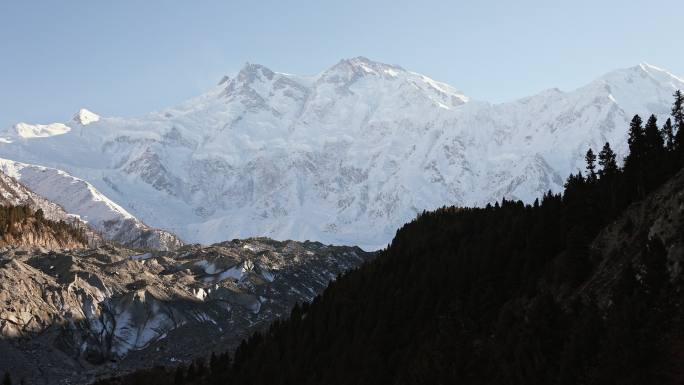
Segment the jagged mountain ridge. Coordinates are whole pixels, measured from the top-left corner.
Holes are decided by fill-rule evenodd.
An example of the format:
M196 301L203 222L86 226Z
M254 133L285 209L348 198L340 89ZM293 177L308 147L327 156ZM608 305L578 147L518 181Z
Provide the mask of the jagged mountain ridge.
M100 243L101 237L96 232L100 233L107 240L116 242L134 248L148 248L162 250L170 250L180 247L183 243L174 235L166 231L151 228L102 194L89 183L59 170L12 161L0 158L0 173L4 188L0 192L14 205L25 204L37 209L43 209L49 219L71 223L78 222L83 226L92 228L88 233L94 244Z
M684 87L684 81L662 69L645 64L609 73L576 90L567 93L554 89L509 103L493 104L472 100L453 87L399 67L358 58L343 60L312 78L279 73L260 65L248 64L233 78L225 78L208 93L175 107L137 118L106 118L69 121L69 131L43 138L4 136L0 157L58 168L88 181L144 222L179 234L186 241L208 243L228 238L265 235L280 239L310 239L375 248L387 244L399 226L423 210L451 204L462 206L482 205L502 198L531 200L549 190L561 191L565 176L583 167L583 157L587 147L599 148L608 140L620 154L625 154L627 123L634 113L667 115L673 90Z

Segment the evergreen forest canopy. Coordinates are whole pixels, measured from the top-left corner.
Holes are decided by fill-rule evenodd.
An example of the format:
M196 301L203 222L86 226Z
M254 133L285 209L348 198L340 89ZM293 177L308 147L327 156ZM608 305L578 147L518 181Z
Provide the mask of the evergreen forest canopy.
M88 244L88 238L84 227L62 221L53 221L46 218L42 209L34 211L27 205L4 205L0 207L0 240L5 240L9 237L15 239L20 237L22 232L32 228L37 234L46 229L51 230L54 235L63 241L73 239L84 245Z
M619 230L634 240L635 261L619 254L609 257L626 259L609 283L612 298L608 306L601 305L587 288L587 279L602 269L605 258L591 244L601 231L620 217L630 205L640 201L679 172L684 164L684 96L677 90L670 119L660 125L654 115L645 122L636 115L629 126L629 152L621 168L609 143L586 152L586 170L569 176L563 194L548 193L532 204L507 200L482 208L445 207L432 212L425 212L399 230L391 245L371 262L340 277L311 303L296 306L288 319L276 321L270 328L243 341L236 351L212 354L210 359L175 368L157 368L97 382L101 385L114 384L454 384L674 384L683 381L684 338L677 326L682 324L682 278L670 279L666 248L662 241L629 225Z

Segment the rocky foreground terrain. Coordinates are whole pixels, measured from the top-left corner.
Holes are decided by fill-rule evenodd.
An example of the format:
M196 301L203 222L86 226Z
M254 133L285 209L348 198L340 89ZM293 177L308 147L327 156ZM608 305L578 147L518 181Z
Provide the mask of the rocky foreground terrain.
M261 238L225 242L206 247L195 245L185 246L176 251L139 252L111 246L102 246L94 249L53 251L37 248L5 248L0 253L0 372L10 370L14 378L32 384L87 384L106 373L124 373L129 370L156 365L172 365L233 347L252 331L266 327L272 320L288 314L295 303L311 300L339 274L362 264L374 255L355 247L334 247L312 242L276 241Z

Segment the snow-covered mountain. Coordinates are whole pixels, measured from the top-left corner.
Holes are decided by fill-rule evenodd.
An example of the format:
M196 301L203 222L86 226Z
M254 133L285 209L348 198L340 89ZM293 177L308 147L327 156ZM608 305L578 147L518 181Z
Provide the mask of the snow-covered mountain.
M13 205L24 204L44 211L47 218L57 221L73 222L78 221L102 234L104 238L131 247L171 250L180 247L183 243L174 235L166 231L151 228L105 196L89 183L59 170L17 162L0 158L0 194L2 201ZM100 237L96 234L91 234L95 241Z
M529 201L549 190L559 191L567 174L583 167L583 156L589 146L598 149L608 140L619 153L624 153L627 126L632 114L667 116L674 89L684 88L684 80L656 67L644 64L611 72L574 91L548 90L533 96L500 105L471 100L455 88L397 66L382 64L361 57L342 61L315 76L306 77L274 72L263 66L248 63L234 78L226 78L206 93L181 105L137 118L100 117L84 109L62 129L9 129L0 144L0 157L57 168L88 181L127 210L150 225L175 232L187 241L209 243L230 238L263 235L281 239L314 240L376 248L388 243L399 226L423 210L451 204L480 205L506 197Z

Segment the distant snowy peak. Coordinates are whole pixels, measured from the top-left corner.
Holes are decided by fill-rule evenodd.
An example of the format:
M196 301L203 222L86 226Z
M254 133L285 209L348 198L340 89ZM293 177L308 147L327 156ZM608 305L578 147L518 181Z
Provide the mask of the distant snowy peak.
M10 138L12 137L25 139L42 138L66 134L71 131L70 127L62 123L54 123L42 125L43 124L29 124L24 122L15 124L9 134Z
M81 125L87 125L99 121L101 117L98 115L82 107L73 117L73 121Z
M38 124L32 124L21 122L16 124L2 134L0 134L0 142L7 143L17 139L27 139L44 138L61 135L69 133L72 129L69 125L62 123ZM81 109L68 124L79 124L84 126L96 122L100 120L100 116L86 109Z
M308 77L276 72L260 64L246 63L235 78L224 77L218 84L226 86L223 95L231 99L242 97L241 103L248 108L268 107L277 113L283 112L280 103L299 103L299 109L303 111L309 106L318 106L340 96L353 97L352 103L366 103L379 98L391 102L395 101L383 97L393 96L397 92L431 101L436 106L448 109L464 104L470 99L461 92L448 84L436 81L426 76L406 70L399 66L375 62L363 57L349 59L344 59L318 75Z
M281 73L277 73L262 65L246 63L234 79L230 79L225 77L220 84L225 85L223 96L227 97L230 100L240 97L240 102L248 109L253 109L257 107L263 107L268 104L270 105L276 102L269 100L277 96L287 89L299 89L300 91L307 86L303 77L298 77Z
M349 59L344 59L339 62L328 70L323 73L323 78L335 75L341 75L347 78L351 78L365 76L378 76L390 78L396 78L399 74L408 72L401 67L372 61L364 57L356 57Z
M246 63L238 74L236 78L237 81L244 84L248 84L252 83L256 80L264 81L268 81L272 80L275 75L275 72L264 66L259 64Z
M382 84L378 91L390 89L406 92L421 92L431 100L435 101L439 106L448 108L457 106L467 102L469 98L452 86L434 80L424 75L409 71L399 66L386 64L372 61L364 57L355 58L342 60L319 76L316 84L327 83L334 84L338 91L347 90L352 92L365 90L370 86L377 86Z
M640 85L639 82L651 82L651 84L656 84L663 87L668 87L674 90L681 86L684 82L684 79L681 78L662 68L646 63L642 63L635 66L612 71L598 78L595 82L603 82L610 85L631 84Z
M661 68L645 63L643 63L632 67L611 71L578 90L577 94L587 97L606 97L628 115L640 114L648 116L652 113L661 116L669 114L673 91L684 88L684 79L677 76Z

